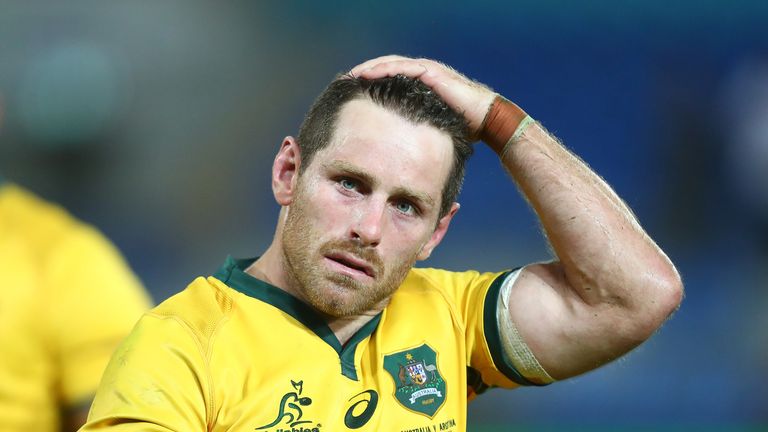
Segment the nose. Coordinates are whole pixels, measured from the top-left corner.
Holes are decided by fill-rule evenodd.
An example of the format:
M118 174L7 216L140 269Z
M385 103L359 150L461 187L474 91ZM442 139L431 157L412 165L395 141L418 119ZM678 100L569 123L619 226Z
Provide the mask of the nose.
M352 229L351 236L358 241L364 246L376 247L380 242L382 237L382 230L385 219L385 205L382 203L373 202L373 200L368 200L365 205L360 206L357 210L357 214Z

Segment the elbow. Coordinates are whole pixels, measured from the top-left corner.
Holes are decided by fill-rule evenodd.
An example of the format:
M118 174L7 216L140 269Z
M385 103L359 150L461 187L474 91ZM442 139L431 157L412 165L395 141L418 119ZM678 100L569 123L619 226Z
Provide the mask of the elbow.
M673 314L679 308L684 296L684 289L682 280L677 270L672 267L667 272L667 273L658 284L656 291L658 313L663 321Z
M677 271L672 267L662 276L656 276L651 281L645 280L645 288L640 291L642 293L635 309L634 318L636 330L640 339L646 339L655 333L674 312L678 310L684 296L683 282Z

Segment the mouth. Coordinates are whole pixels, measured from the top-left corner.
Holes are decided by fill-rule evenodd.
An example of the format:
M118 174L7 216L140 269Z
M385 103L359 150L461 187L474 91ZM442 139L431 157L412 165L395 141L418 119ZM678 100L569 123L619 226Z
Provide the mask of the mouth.
M325 256L326 259L332 262L343 271L353 276L366 276L370 278L375 278L375 272L372 265L367 262L367 261L350 254L342 253L332 253Z

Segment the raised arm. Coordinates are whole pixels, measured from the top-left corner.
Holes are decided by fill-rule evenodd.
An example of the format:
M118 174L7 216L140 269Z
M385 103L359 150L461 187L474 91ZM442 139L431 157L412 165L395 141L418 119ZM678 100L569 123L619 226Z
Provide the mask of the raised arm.
M556 257L556 261L527 265L520 274L509 294L508 310L513 323L543 368L554 378L562 379L588 371L621 356L648 338L678 306L682 297L682 282L672 263L642 228L630 210L607 184L582 161L568 150L521 109L484 86L469 79L443 64L431 60L386 56L368 61L352 69L353 75L371 79L400 74L419 79L429 86L457 111L464 113L475 138L480 138L496 151L505 167L539 217Z

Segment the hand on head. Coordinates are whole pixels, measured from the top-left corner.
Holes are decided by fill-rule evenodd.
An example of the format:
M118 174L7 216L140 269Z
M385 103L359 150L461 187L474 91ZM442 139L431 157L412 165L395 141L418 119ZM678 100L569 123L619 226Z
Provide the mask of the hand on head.
M412 78L417 78L438 94L451 108L464 115L469 125L472 136L476 138L479 134L484 119L493 101L497 95L493 90L484 85L470 79L448 66L436 61L428 59L415 59L394 55L388 55L369 60L358 65L351 69L350 74L355 77L374 79L402 75Z

